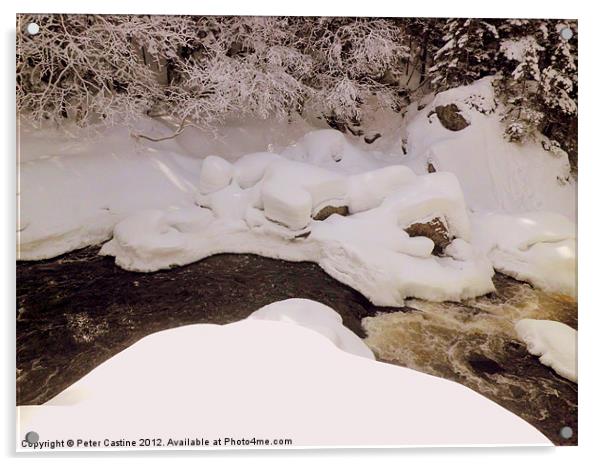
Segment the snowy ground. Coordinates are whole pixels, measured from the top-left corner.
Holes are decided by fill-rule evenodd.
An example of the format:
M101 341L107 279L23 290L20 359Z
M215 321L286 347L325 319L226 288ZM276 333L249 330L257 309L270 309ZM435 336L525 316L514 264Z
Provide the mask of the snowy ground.
M41 441L60 438L99 440L104 448L104 439L118 440L161 439L161 448L167 448L169 439L203 438L266 439L291 438L293 447L309 446L446 445L552 445L543 435L519 417L462 385L415 371L374 361L368 348L341 324L331 308L306 300L289 300L267 306L243 321L223 326L207 324L191 325L152 334L107 361L43 406L19 406L17 439L22 439L29 430L39 433ZM359 400L368 402L371 409L353 409ZM19 440L18 450L26 450Z

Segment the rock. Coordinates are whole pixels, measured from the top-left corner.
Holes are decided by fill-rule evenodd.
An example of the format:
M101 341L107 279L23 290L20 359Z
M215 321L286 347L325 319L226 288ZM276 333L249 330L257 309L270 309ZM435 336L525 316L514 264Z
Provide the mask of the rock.
M323 207L316 213L312 216L314 220L322 221L334 214L338 214L344 216L348 216L349 212L348 206L334 206L328 205Z
M444 220L437 217L425 222L417 222L412 224L408 227L404 229L410 237L421 236L427 237L433 241L435 245L433 253L437 255L442 255L444 250L451 242L452 238L448 231Z
M437 171L434 165L430 162L428 162L427 169L428 173L435 173Z
M367 144L371 144L383 135L379 134L381 133L375 133L374 135L370 136L365 136L364 139Z
M451 131L459 131L464 129L470 125L470 124L461 114L456 104L451 103L453 104L437 106L435 109L435 112L441 123L443 127Z

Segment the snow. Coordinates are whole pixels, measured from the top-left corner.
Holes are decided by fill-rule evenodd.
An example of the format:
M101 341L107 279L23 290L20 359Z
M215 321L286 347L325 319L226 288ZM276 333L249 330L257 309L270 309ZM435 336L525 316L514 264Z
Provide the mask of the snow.
M267 305L252 313L248 318L274 321L287 322L305 327L314 330L331 341L338 348L351 354L370 359L375 359L374 355L361 339L343 325L342 316L331 308L318 302L306 299L293 298Z
M541 363L552 368L559 375L572 381L577 383L577 331L564 323L548 320L522 319L515 324L515 329L519 337L527 346L528 351L532 354L539 357Z
M473 212L500 211L511 213L520 213L526 211L550 211L562 214L575 222L576 216L576 184L570 173L570 167L567 154L562 151L555 153L543 149L542 144L550 144L542 135L540 141L527 141L521 145L503 140L504 126L499 120L502 109L495 99L492 84L493 77L487 77L467 86L456 88L437 94L433 101L411 118L407 124L408 154L402 161L418 174L425 173L430 162L438 171L445 171L455 174L464 192L466 203ZM460 131L450 131L443 127L434 113L435 107L455 103L463 116L470 122L470 126Z
M352 145L341 132L330 129L310 131L296 142L282 151L282 155L287 159L294 160L349 174L362 172L379 168L385 164L374 157L366 157L365 152Z
M231 163L217 156L210 155L204 159L202 163L200 176L199 191L205 195L224 188L229 185L232 179L234 170Z
M544 290L566 294L572 296L576 296L576 229L574 223L561 215L549 212L531 212L518 215L498 214L491 213L473 216L475 247L488 256L496 270L512 276L516 279L529 282Z
M69 137L58 138L53 130L35 130L21 126L21 137L24 141L20 151L18 196L19 208L18 260L33 260L50 258L68 251L104 241L111 237L113 227L119 220L142 209L192 206L197 188L197 177L200 161L169 150L159 151L155 148L138 146L125 128L107 130L99 137L83 136L80 131Z
M415 180L416 176L413 171L406 167L399 165L394 165L375 170L369 171L349 177L349 209L351 213L355 213L371 209L379 206L386 197L402 186L410 182Z
M43 405L17 407L17 450L27 450L20 442L28 431L38 432L41 439L120 439L161 438L165 449L169 439L201 438L210 440L210 447L196 446L192 448L212 448L214 439L268 439L291 438L294 447L327 446L512 445L551 445L548 439L521 418L473 391L457 383L344 352L332 344L331 338L341 335L341 325L330 309L317 303L297 300L273 304L262 309L253 317L228 325L196 324L163 331L147 336L111 358ZM222 443L221 449L236 446Z

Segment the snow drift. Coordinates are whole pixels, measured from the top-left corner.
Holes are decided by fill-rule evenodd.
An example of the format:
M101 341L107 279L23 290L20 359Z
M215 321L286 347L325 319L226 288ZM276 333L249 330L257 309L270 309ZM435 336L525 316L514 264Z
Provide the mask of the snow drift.
M201 438L268 439L291 438L294 447L380 445L412 446L425 445L552 445L541 433L519 417L462 385L405 368L381 363L341 351L328 340L341 333L341 325L326 306L301 300L271 304L251 318L224 326L209 324L191 325L159 332L146 337L102 364L44 405L18 407L17 449L26 450L20 442L28 431L37 431L41 439L60 438L127 439L160 438L164 449L168 439ZM304 319L303 326L289 323L291 317ZM350 410L362 400L364 409ZM352 345L358 349L362 341L355 341ZM300 311L309 305L307 314Z

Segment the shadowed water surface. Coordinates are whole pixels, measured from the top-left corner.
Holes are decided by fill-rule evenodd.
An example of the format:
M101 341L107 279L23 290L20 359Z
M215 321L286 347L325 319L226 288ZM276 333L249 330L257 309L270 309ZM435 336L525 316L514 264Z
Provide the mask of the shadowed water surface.
M577 444L577 385L561 378L528 353L513 331L512 323L519 318L530 317L560 320L576 328L578 307L572 299L537 292L527 285L500 275L496 276L497 293L465 303L435 303L413 300L403 309L376 307L356 291L336 281L311 262L293 263L244 254L221 254L183 267L151 273L128 272L116 266L112 258L97 256L98 248L86 248L51 260L17 263L17 404L43 404L104 361L148 334L191 323L229 323L245 318L261 306L292 297L313 299L331 307L342 315L344 324L365 340L380 360L408 367L461 382L497 402L530 422L557 444ZM563 426L571 426L575 436L567 440L558 435Z

